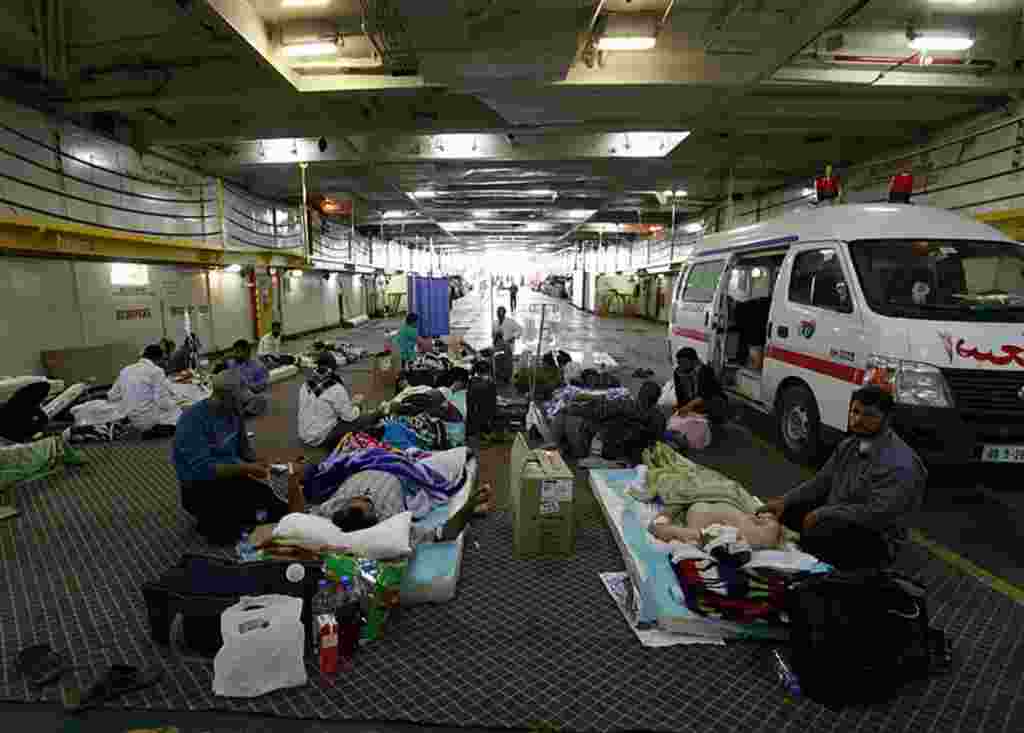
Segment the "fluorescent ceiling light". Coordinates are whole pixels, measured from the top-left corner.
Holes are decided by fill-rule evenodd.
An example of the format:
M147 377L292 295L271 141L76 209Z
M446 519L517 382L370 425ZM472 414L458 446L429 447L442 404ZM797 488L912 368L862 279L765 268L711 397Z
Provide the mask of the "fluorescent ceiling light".
M816 192L814 188L806 187L801 190L801 197L808 197L814 195Z
M570 210L565 213L571 218L587 218L595 212L592 210Z
M695 222L688 224L684 227L684 231L688 233L698 233L704 230L704 222Z
M527 195L541 197L551 196L555 194L555 191L546 189L534 189L526 191Z
M291 68L307 71L334 71L343 69L358 68L364 69L371 68L378 68L383 66L383 61L377 56L370 57L341 57L326 61L309 61L293 63ZM314 54L300 54L304 56L309 56ZM316 44L303 44L307 46Z
M281 8L301 8L324 7L328 5L331 0L281 0Z
M952 35L919 35L909 41L910 48L919 51L964 51L972 48L975 42L973 39L964 36Z
M413 196L418 199L427 198L434 198L438 193L432 190L431 190L413 191Z
M402 218L408 215L407 212L398 210L392 210L388 211L385 211L382 218L389 219Z
M688 192L684 190L677 190L673 192L672 190L666 190L662 192L663 197L670 198L674 197L679 198L686 197L688 194Z
M638 37L603 37L598 40L596 45L599 50L606 51L644 51L654 49L657 40L653 37Z
M285 56L292 57L310 57L335 55L338 50L338 45L336 41L314 41L316 42L300 43L282 46L281 51Z
M241 264L233 264L225 267L225 271L230 272L236 273L241 272L242 268Z
M473 210L472 215L476 218L488 218L492 216L492 212L488 210Z

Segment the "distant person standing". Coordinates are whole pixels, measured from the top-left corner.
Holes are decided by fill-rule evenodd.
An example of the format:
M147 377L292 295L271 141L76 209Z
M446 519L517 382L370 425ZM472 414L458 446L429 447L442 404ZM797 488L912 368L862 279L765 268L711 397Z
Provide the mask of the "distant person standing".
M513 313L517 311L518 290L518 286L513 279L513 281L509 289L510 304L510 308Z

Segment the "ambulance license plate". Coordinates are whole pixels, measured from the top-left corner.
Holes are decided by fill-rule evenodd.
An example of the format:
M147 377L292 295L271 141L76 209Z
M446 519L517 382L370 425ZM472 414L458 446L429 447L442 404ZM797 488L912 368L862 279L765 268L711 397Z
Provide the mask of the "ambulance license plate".
M1024 446L994 445L985 445L982 454L982 462L1007 463L1024 463Z

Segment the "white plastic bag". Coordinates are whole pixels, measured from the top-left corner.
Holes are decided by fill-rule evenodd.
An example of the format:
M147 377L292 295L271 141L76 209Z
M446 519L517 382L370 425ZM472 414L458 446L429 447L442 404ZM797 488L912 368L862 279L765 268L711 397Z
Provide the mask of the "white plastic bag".
M282 595L265 595L254 597L245 597L222 613L221 626L224 643L214 659L214 694L227 697L256 697L277 689L303 685L308 681L304 662L305 632L300 618L303 599Z
M663 386L657 405L663 411L667 410L672 411L676 406L676 398L674 380L670 378Z

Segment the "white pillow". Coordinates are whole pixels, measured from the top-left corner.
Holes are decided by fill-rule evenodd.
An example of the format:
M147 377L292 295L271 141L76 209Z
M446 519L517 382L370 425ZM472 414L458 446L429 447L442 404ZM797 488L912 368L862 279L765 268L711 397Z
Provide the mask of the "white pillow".
M304 513L291 513L282 518L273 531L274 539L286 539L300 544L323 545L350 547L355 554L372 559L390 559L411 554L410 537L412 513L407 511L394 516L370 528L346 534L328 518Z
M433 453L429 458L423 459L421 463L433 469L446 479L450 483L457 482L462 475L467 459L467 447L458 447L453 449Z

